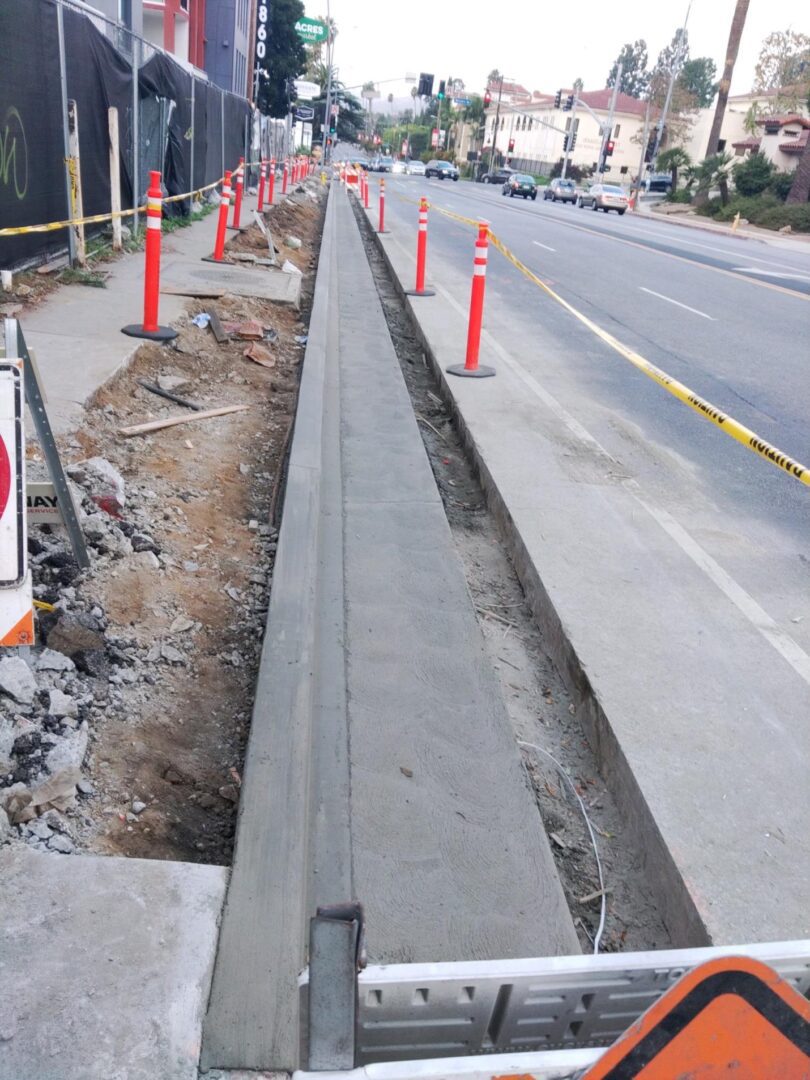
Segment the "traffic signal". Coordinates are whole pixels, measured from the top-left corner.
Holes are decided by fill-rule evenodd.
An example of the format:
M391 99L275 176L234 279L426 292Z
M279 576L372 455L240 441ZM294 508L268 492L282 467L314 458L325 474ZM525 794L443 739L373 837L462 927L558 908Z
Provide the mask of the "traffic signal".
M418 96L423 97L431 97L433 93L434 74L420 73L418 88Z
M568 149L573 150L576 144L577 136L576 130L570 136Z
M554 107L558 109L561 107L562 94L562 90L558 90L555 96L554 103Z
M566 99L564 107L564 111L570 111L573 109L574 101L574 95L570 94Z
M565 133L563 143L563 149L566 154L569 149L569 135Z
M508 144L508 153L513 153L515 146L515 138L510 138Z
M483 100L484 108L488 108L491 104L492 100L492 95L488 88L484 93Z
M605 157L611 156L613 154L615 146L615 142L612 140L608 140L605 147Z
M437 95L438 100L442 100L445 98L446 84L445 80L440 80Z

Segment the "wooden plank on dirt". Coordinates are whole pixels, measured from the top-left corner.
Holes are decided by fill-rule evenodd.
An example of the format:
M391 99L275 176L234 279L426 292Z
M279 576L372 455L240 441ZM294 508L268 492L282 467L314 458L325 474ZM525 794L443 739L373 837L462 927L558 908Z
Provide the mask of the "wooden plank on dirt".
M118 434L127 437L143 434L169 427L190 422L212 418L236 412L244 411L250 408L250 404L240 404L227 406L195 413L161 419L118 429Z

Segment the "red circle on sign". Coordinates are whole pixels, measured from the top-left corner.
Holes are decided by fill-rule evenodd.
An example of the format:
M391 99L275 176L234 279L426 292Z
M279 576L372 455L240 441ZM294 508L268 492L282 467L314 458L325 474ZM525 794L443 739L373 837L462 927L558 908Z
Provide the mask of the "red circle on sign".
M11 468L9 456L4 440L0 438L0 518L2 518L7 505L11 488Z

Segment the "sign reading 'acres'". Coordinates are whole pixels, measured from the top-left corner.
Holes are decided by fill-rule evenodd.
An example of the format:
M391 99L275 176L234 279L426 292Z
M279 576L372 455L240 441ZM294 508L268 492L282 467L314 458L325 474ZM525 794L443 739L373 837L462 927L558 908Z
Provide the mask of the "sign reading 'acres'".
M296 31L303 41L309 44L320 44L326 41L328 37L328 28L327 24L321 21L304 16L297 21L295 25Z

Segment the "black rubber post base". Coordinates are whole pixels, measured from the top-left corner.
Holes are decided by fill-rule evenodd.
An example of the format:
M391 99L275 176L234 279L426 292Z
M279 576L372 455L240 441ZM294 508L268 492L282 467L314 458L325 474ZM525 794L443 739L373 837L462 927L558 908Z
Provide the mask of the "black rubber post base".
M377 229L376 231L377 235L388 235L390 231L388 230L381 230Z
M229 231L237 232L239 233L247 231L248 226L235 226L229 225L225 227Z
M136 324L131 324L122 328L122 333L128 336L163 342L171 340L178 336L178 332L170 327L160 327L155 331L148 331L144 330L142 325Z
M466 369L463 364L459 364L450 366L445 369L447 373L463 377L478 378L482 378L495 376L496 372L494 368L486 366L479 366L475 369Z
M201 257L201 261L204 261L214 263L215 265L228 266L232 265L224 259L217 259L212 255L209 256Z
M428 289L420 291L415 289L413 290L405 290L405 295L411 296L424 297L430 297L436 295L435 291Z

